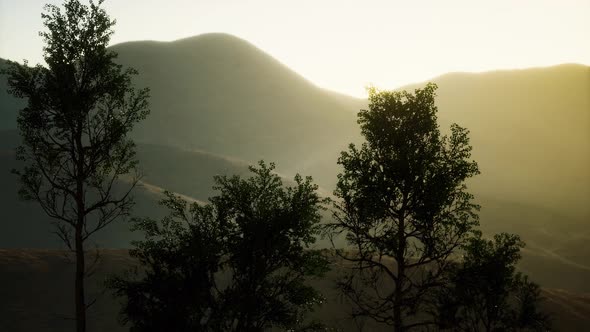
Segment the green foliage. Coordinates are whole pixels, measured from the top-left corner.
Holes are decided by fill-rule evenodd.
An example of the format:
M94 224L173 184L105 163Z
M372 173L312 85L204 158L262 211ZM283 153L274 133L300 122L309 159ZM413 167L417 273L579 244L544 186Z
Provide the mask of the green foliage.
M515 266L520 258L520 249L525 245L517 235L502 233L494 236L494 240L486 240L478 236L471 239L464 247L465 253L463 262L449 271L449 284L442 288L436 298L438 305L436 314L441 328L448 328L454 331L521 331L525 330L540 331L545 331L549 329L549 321L548 316L539 311L537 306L540 299L540 292L539 287L522 274L515 271Z
M135 124L148 115L148 89L136 90L131 83L131 76L137 73L133 69L122 70L121 66L114 63L115 53L107 50L114 22L98 4L83 5L75 0L65 1L63 13L58 6L48 5L43 15L44 23L48 30L40 33L45 41L44 58L49 67L40 66L30 67L12 62L7 70L10 93L20 98L27 98L29 104L19 112L18 125L23 144L17 149L17 158L26 163L22 171L16 171L22 184L20 192L22 198L37 201L48 215L56 219L57 233L71 250L74 241L69 226L80 229L82 241L86 239L122 215L127 215L132 204L128 191L115 198L114 191L115 180L125 174L133 173L137 164L135 159L134 144L127 136Z
M249 178L219 176L215 178L218 195L211 198L209 204L201 205L194 203L189 205L181 199L169 193L163 203L170 211L170 215L159 222L151 219L136 220L135 229L145 232L145 240L136 242L131 254L136 257L144 268L141 272L113 278L110 283L116 294L127 299L122 313L125 320L131 322L133 331L260 331L271 326L290 328L304 328L304 314L323 301L321 294L305 283L305 278L322 276L328 270L328 263L319 251L310 250L319 231L320 213L327 201L317 196L317 187L309 177L304 179L297 174L294 186L284 187L279 176L273 173L274 165L267 166L261 161L258 168L250 167L253 176Z
M223 251L223 245L221 241L226 230L213 215L213 207L194 204L187 210L186 202L170 193L166 193L167 198L161 204L169 208L171 214L159 223L150 219L137 219L134 223L134 229L144 231L145 241L134 241L135 249L130 251L131 256L137 258L142 266L142 279L135 280L136 273L113 278L108 284L120 296L126 296L126 302L123 309L125 322L132 322L132 331L199 331L201 327L201 319L207 316L207 311L214 307L216 299L214 290L215 284L214 274L220 270Z
M340 282L340 287L347 297L358 307L353 315L368 316L378 321L393 325L397 332L425 324L429 321L412 322L410 318L422 310L425 294L436 285L449 264L450 255L464 243L474 227L478 225L477 205L472 202L473 197L466 189L465 180L479 173L477 165L472 159L467 130L455 124L451 126L451 136L440 136L436 115L437 109L434 102L436 85L430 83L423 89L416 89L415 93L369 90L369 109L359 112L359 123L366 142L359 148L352 144L341 154L338 163L343 166L343 172L339 175L335 195L340 199L334 214L336 222L327 226L333 234L344 234L353 253L341 252L342 257L354 263L354 270ZM388 281L393 287L386 288Z
M17 158L25 164L22 170L15 170L21 184L20 197L38 202L47 215L53 218L56 233L68 248L76 254L75 298L77 332L85 331L87 305L84 292L84 279L88 274L86 265L84 244L92 235L121 217L128 216L133 203L130 193L138 178L131 179L131 185L126 189L117 188L117 181L121 176L135 172L136 165L134 143L127 137L134 125L148 115L148 89L136 90L131 83L131 76L137 73L131 69L124 70L114 62L116 54L107 49L114 23L100 6L102 1L85 5L76 0L64 1L63 8L53 5L46 5L42 17L47 30L40 33L44 40L44 57L47 67L40 65L29 67L11 61L7 70L9 92L19 98L26 98L27 106L19 112L17 122L23 144L17 149Z

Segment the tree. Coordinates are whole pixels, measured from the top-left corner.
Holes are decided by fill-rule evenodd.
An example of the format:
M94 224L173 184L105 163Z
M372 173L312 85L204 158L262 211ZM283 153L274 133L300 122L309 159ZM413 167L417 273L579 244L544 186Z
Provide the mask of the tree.
M468 238L474 226L478 225L477 205L472 202L473 196L467 192L465 180L479 173L477 163L471 160L468 131L453 123L450 136L441 136L437 122L435 100L436 84L428 83L424 89L416 89L414 94L407 92L369 90L369 110L360 110L358 122L366 141L359 149L352 143L348 150L341 153L338 163L343 166L334 195L340 199L335 206L334 221L326 226L333 237L343 233L349 246L348 250L338 250L339 255L352 266L351 272L337 283L341 290L356 306L352 316L366 316L393 326L396 332L435 323L430 319L422 316L416 319L417 314L425 312L425 299L431 290L439 286L444 272L450 264L449 258Z
M169 209L170 214L159 222L149 218L134 219L132 230L145 232L145 240L133 242L134 247L129 254L140 262L141 272L136 268L123 275L113 277L107 282L107 286L115 291L115 294L125 298L122 313L123 323L132 323L131 331L147 332L152 331L207 331L214 323L210 313L218 311L220 296L217 291L215 275L221 271L225 252L224 236L229 232L228 226L217 217L213 206L193 204L189 207L187 202L169 192L165 192L166 198L159 203Z
M546 331L550 328L549 317L538 310L537 304L541 300L539 287L525 276L515 271L515 266L520 258L520 249L525 245L517 235L502 233L494 236L494 240L486 240L478 236L471 239L464 247L465 253L463 261L449 270L449 284L440 289L436 299L437 307L436 315L441 328L456 331Z
M180 198L169 193L162 204L170 209L171 214L159 222L148 218L135 221L135 228L146 232L145 240L137 242L131 255L139 260L144 270L113 278L109 284L116 294L126 299L122 313L125 321L132 323L132 331L261 331L271 326L297 329L314 328L304 323L304 314L323 301L321 294L305 283L305 279L322 276L328 269L328 261L319 251L310 249L319 231L320 213L326 201L317 195L317 187L310 178L295 177L293 186L284 187L279 176L273 173L274 165L267 166L261 161L259 168L249 167L254 176L247 178L221 176L215 177L217 196L212 197L207 205L188 204Z
M128 136L134 125L148 114L148 89L135 90L130 80L136 71L129 69L125 70L114 62L116 54L107 49L114 23L100 6L102 1L85 5L76 0L67 0L63 5L63 11L55 5L46 5L42 17L47 31L39 33L45 41L44 56L47 67L40 65L30 67L13 62L7 71L9 92L18 97L27 99L28 105L18 114L18 125L23 143L17 150L17 158L25 163L24 168L17 172L21 185L20 194L24 199L37 201L48 216L54 218L55 232L76 257L75 288L75 313L77 332L85 331L87 305L84 289L84 280L88 273L85 261L85 244L91 236L116 220L129 215L133 202L131 191L138 181L134 145ZM126 185L119 180L124 174L133 174Z

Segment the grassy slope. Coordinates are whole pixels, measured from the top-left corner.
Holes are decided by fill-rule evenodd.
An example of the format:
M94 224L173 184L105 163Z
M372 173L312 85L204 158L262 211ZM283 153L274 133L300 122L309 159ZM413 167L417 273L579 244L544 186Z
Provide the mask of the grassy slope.
M73 265L69 264L63 252L54 250L0 250L0 268L3 272L0 276L0 296L3 308L0 312L0 330L13 332L30 331L62 331L72 329L73 321L63 319L71 314L71 301ZM100 298L89 314L89 332L108 331L116 332L126 330L117 324L118 302L108 293L102 294L102 283L105 277L112 273L120 273L135 263L124 250L104 250L102 253L103 261L96 274L89 281L89 297ZM547 298L543 305L544 309L553 315L556 331L582 331L590 325L590 294L575 294L563 290L550 288L544 290L543 295ZM311 281L327 298L326 304L317 310L314 316L340 331L357 331L353 322L346 318L351 309L350 305L343 301L334 289L334 280L342 270L335 267L324 280ZM368 321L365 324L365 331L386 331L391 329Z

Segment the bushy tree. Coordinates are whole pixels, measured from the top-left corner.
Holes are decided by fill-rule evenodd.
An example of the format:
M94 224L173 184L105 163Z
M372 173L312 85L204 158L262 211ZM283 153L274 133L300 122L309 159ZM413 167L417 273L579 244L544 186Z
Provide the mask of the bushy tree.
M437 308L436 314L441 328L456 331L547 331L550 327L548 316L538 310L538 304L541 299L539 287L522 274L516 271L515 265L520 258L520 249L525 245L517 235L502 233L494 236L494 240L487 240L479 236L472 238L464 247L465 253L463 261L456 264L449 272L448 284L441 288L436 298Z
M171 214L159 222L151 219L136 220L135 228L146 232L145 240L137 242L130 254L139 260L143 270L112 279L109 286L126 299L122 313L125 320L131 323L133 331L261 331L272 326L297 329L306 327L304 314L323 301L321 294L305 283L305 278L322 276L327 270L329 264L319 251L309 249L319 232L320 213L326 201L317 195L317 187L310 178L295 177L293 186L285 187L279 176L273 173L274 165L268 166L261 162L258 168L250 167L253 176L247 179L222 176L214 178L219 195L210 198L209 204L188 203L170 193L162 203L170 209Z
M63 5L63 11L55 5L46 5L42 17L47 30L40 33L45 42L44 57L47 66L30 67L13 62L7 71L9 92L18 97L27 99L28 105L18 114L18 126L23 143L17 150L17 158L25 163L24 169L17 171L21 185L20 195L25 199L37 201L48 215L54 219L55 232L76 255L75 300L77 332L85 331L87 304L84 289L84 279L87 274L85 259L85 244L90 237L119 218L127 216L133 203L130 193L137 181L134 145L128 136L134 125L148 114L148 89L135 90L130 80L135 71L130 69L124 70L113 61L117 55L107 49L114 23L100 6L102 1L85 5L76 0L68 0ZM130 173L128 184L115 190L119 177Z
M342 152L338 162L344 169L339 175L335 196L339 198L334 215L335 221L327 226L332 236L344 235L349 247L338 252L352 269L348 275L340 280L339 287L356 306L353 316L367 316L392 326L396 332L435 323L431 318L417 315L426 311L426 296L440 284L443 275L450 263L449 257L465 242L478 222L477 211L479 207L472 202L473 197L467 190L465 180L479 173L477 164L472 160L467 130L455 124L451 125L449 137L441 135L437 122L435 100L436 85L431 83L413 93L407 92L369 90L369 109L359 111L358 122L366 142L359 147L351 144L347 151Z
M135 248L130 251L130 255L138 260L142 270L130 270L124 275L115 277L109 281L109 286L115 290L117 295L125 297L123 312L124 322L132 322L131 331L195 331L206 330L201 322L206 323L209 312L216 306L218 299L216 288L215 274L221 269L224 246L222 239L228 230L214 215L213 207L194 204L188 207L186 202L179 197L166 192L166 198L160 202L169 209L170 214L159 222L148 218L134 220L133 229L143 231L146 240L134 242Z

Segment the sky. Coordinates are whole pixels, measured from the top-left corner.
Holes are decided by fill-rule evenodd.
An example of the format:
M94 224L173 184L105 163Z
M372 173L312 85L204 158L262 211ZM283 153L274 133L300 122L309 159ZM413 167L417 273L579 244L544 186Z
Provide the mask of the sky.
M404 0L356 0L255 0L106 0L103 5L111 17L117 19L112 44L134 40L170 41L209 32L225 32L247 40L320 87L359 97L366 96L365 86L372 85L385 90L432 78L448 72L477 72L493 70L547 66L563 63L578 63L590 65L590 0ZM42 63L42 40L37 33L44 28L40 16L45 3L59 4L63 1L41 0L0 0L0 57L20 61L27 58L31 64Z

